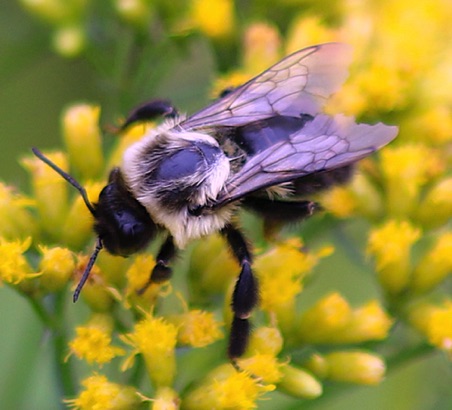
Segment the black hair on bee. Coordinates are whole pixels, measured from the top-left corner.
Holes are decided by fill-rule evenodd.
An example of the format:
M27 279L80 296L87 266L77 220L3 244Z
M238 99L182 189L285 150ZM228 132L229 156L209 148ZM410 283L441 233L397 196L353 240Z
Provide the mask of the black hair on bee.
M330 43L311 47L295 52L240 87L226 90L217 101L189 117L178 115L177 110L166 100L154 100L140 106L131 113L122 126L121 131L134 123L161 116L166 117L165 121L127 149L124 155L122 167L111 170L108 184L101 192L97 203L91 204L80 184L50 161L36 149L32 151L79 191L94 218L94 230L97 235L97 244L74 294L75 302L102 247L114 255L127 256L145 249L159 231L166 233L166 239L156 257L156 263L148 283L165 281L171 276L171 263L175 256L189 241L218 231L223 235L241 268L233 293L231 306L233 313L228 354L233 361L244 353L250 333L249 316L258 302L258 284L252 269L253 258L250 246L233 219L241 205L257 213L267 222L285 223L300 220L313 214L319 206L305 196L348 180L354 163L386 145L396 137L398 130L396 126L357 124L351 116L323 114L322 108L330 95L337 91L345 79L351 56L350 46L338 43Z

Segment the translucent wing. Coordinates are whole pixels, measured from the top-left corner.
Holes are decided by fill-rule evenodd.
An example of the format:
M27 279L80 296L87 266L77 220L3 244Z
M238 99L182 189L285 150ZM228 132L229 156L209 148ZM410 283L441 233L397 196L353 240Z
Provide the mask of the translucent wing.
M319 112L330 95L339 89L348 74L347 68L351 59L351 49L349 45L338 43L328 43L301 50L290 55L259 75L216 102L200 111L179 124L184 130L200 129L218 126L237 126L276 115L281 115L298 117L302 114L308 114L313 116Z
M398 132L398 128L380 123L374 125L356 124L354 118L341 115L331 116L319 114L300 130L294 132L286 139L258 153L249 159L240 171L230 177L223 192L218 199L214 207L219 207L260 189L296 179L309 174L337 168L353 163L377 150L394 139Z

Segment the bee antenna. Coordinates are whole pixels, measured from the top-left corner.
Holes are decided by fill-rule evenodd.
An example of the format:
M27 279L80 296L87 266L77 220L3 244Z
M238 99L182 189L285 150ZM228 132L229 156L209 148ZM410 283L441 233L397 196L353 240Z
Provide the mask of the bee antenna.
M102 242L100 238L98 238L97 241L96 246L90 258L82 276L74 292L73 297L73 302L75 303L78 299L82 289L89 276L89 275L94 264L100 251L101 251L103 247Z
M48 158L39 150L33 146L32 151L36 156L50 167L62 177L69 183L78 190L84 201L88 209L94 217L96 213L95 209L91 202L89 201L87 193L85 189L77 180L67 173L60 168Z

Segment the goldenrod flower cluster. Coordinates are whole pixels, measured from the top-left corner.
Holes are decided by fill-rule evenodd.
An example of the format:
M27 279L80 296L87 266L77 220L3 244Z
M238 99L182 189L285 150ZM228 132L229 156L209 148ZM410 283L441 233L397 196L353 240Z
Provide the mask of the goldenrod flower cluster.
M452 271L452 176L450 171L452 134L451 106L452 32L449 27L452 16L452 4L446 0L408 2L401 0L327 2L329 11L314 6L309 16L296 0L273 3L251 1L248 10L254 18L244 19L237 2L231 0L151 1L115 0L110 7L127 28L141 37L152 31L155 42L202 36L211 42L214 56L223 61L222 48L241 56L212 84L212 95L241 83L295 50L320 42L342 41L353 45L355 54L350 79L328 105L327 111L340 111L366 121L383 120L401 126L399 139L373 158L362 161L352 182L317 197L331 218L360 221L366 231L357 247L375 274L382 297L354 304L334 289L329 289L314 303L300 309L303 293L323 268L321 261L336 251L329 244L313 249L298 235L280 236L267 241L252 217L250 223L258 240L254 266L260 285L260 305L254 316L254 328L246 354L233 366L226 360L226 337L231 319L230 298L239 269L220 235L206 238L193 245L177 266L173 282L150 285L142 295L136 292L146 284L155 261L150 252L125 259L101 253L83 290L77 309L88 306L88 318L73 327L59 364L80 380L78 388L65 392L66 403L75 409L252 409L277 391L299 399L315 399L323 394L326 381L376 386L385 378L387 368L385 351L396 357L405 348L392 341L389 349L384 349L393 326L401 321L421 334L413 351L423 354L434 347L452 355L452 300L445 284ZM88 262L93 237L91 216L81 197L72 194L73 188L45 164L30 155L21 160L31 179L31 195L26 195L4 183L0 183L0 281L15 289L31 302L44 324L56 333L66 325L64 316L48 308L47 299L70 300L69 292L79 280ZM77 177L95 203L112 166L120 165L124 149L142 136L154 124L134 126L118 139L107 156L103 154L98 105L75 104L62 113L63 150L45 153L59 167ZM26 10L51 26L54 49L62 56L79 57L90 47L89 2L81 0L20 0ZM75 360L87 364L82 375L74 366ZM363 348L373 342L384 348Z

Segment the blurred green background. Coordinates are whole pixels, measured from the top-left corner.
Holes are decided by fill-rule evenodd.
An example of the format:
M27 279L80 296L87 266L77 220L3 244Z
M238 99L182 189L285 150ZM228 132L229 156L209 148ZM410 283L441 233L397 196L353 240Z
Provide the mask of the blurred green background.
M30 147L48 148L61 146L60 133L60 113L66 105L75 101L84 101L101 104L103 111L102 123L111 123L119 112L125 114L139 99L156 96L170 98L183 110L192 112L208 100L207 93L216 67L206 44L201 40L193 41L182 56L171 50L160 58L169 58L170 64L160 81L142 85L141 94L118 99L118 93L100 81L98 74L83 60L62 59L49 49L49 32L45 26L26 14L14 0L3 0L0 16L0 154L0 179L28 190L26 175L17 160L30 152ZM52 366L52 351L48 336L26 300L4 285L0 290L0 409L54 409L63 408ZM281 396L280 401L261 401L258 408L274 410L277 402L283 409L327 409L332 410L365 408L369 410L444 410L452 408L452 369L443 354L436 353L392 370L381 386L344 388L334 395L332 400L322 399L301 405L299 401ZM365 261L347 255L339 233L324 231L324 235L316 241L333 242L337 248L335 255L322 262L318 270L322 272L313 286L308 289L305 296L307 305L330 290L338 290L353 302L360 302L377 295L373 280L366 271ZM345 224L345 229L358 232L361 228Z

